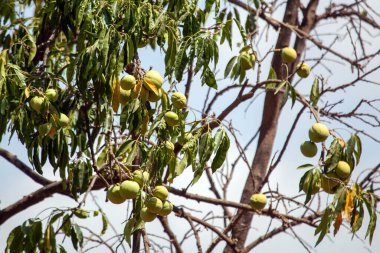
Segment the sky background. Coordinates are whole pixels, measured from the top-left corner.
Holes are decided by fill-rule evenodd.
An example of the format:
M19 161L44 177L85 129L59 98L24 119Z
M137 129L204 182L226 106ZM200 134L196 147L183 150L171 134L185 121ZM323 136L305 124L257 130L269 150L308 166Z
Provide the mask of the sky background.
M318 158L308 159L303 157L299 151L299 145L307 139L307 129L315 122L308 113L304 113L288 146L289 147L282 161L270 178L270 188L276 188L285 195L294 196L298 194L298 182L304 172L295 169L300 165L306 163L317 163ZM0 158L1 183L0 188L0 208L4 208L31 192L41 188L26 176L2 158ZM378 228L375 232L373 244L369 245L367 240L363 241L357 238L351 239L352 235L343 227L336 237L326 237L318 247L313 248L313 252L337 252L341 251L358 253L365 252L379 252L380 246L379 230L380 226L378 221ZM5 248L7 236L14 227L19 225L28 218L37 216L43 218L48 216L51 207L75 207L77 203L66 197L56 195L14 216L0 227L0 252ZM248 101L227 118L239 132L243 146L256 131L261 121L264 94L260 94L251 106ZM350 68L346 63L340 64L331 61L325 63L325 68L320 66L314 69L310 77L300 82L297 88L301 93L308 94L314 77L321 75L325 77L329 86L333 86L349 82L355 77L355 73L351 73ZM344 103L338 107L337 111L350 111L361 98L373 99L379 98L380 88L374 85L359 82L354 88L328 96L322 103L344 99ZM124 222L131 209L125 204L120 206L105 202L105 191L96 191L93 198L87 200L86 209L97 210L96 202L100 204L118 233L123 232ZM306 252L290 231L274 237L255 248L256 253L290 250L294 253ZM363 153L361 162L354 172L352 179L355 179L362 170L373 167L379 163L379 144L361 135L363 145ZM280 119L278 133L273 151L279 151L282 146L300 106L296 104L291 110L289 101L284 109ZM169 200L178 205L184 205L201 211L193 214L201 218L210 211L221 214L221 207L184 199L170 194ZM229 189L228 200L239 201L241 193L248 170L245 164L241 163L237 166L235 177ZM222 78L224 68L231 57L238 54L240 48L236 45L241 39L234 26L234 45L232 51L226 44L220 47L220 60L217 67L218 77ZM164 74L164 61L160 51L144 50L139 51L143 68L152 67ZM199 79L195 79L190 92L190 110L196 112L202 109L204 98L208 89L200 85ZM0 146L16 154L20 159L28 164L26 149L14 138L8 143L9 136L4 136ZM248 241L249 242L255 239L266 231L268 224L268 218L255 215ZM320 37L327 44L334 38L323 34L334 33L346 28L343 22L329 22L329 26L323 26L318 29ZM255 45L255 50L264 53L274 46L278 34L271 30L264 39ZM188 223L171 214L169 221L176 234L180 237L189 230ZM317 239L314 235L314 229L302 225L293 230L310 244L314 245ZM197 184L190 188L190 192L212 197L207 180L204 175ZM188 185L193 177L189 167L181 176L174 181L174 187L181 188ZM212 110L217 113L225 108L226 102L235 98L237 93L231 92L216 103ZM101 227L100 217L95 217L84 221L78 220L79 223L89 225L91 229L100 233ZM162 235L163 230L158 220L146 225L148 233ZM330 128L335 129L347 140L350 133L343 129L340 124L322 119ZM339 51L348 56L354 53L344 37L339 45ZM317 57L323 52L309 43L306 60ZM369 39L368 51L374 52L379 49L380 36ZM202 246L206 249L211 239L211 232L203 229L201 234ZM183 246L185 252L196 252L196 246L193 240L187 240ZM238 153L235 147L231 147L227 157L229 161L234 161ZM256 146L255 141L247 151L248 159L252 161ZM56 178L52 173L52 169L46 165L43 174L52 179ZM368 222L366 218L358 235L363 239ZM220 88L231 85L231 81L219 79L218 84ZM380 10L380 2L376 0L368 1L375 10ZM270 57L263 67L263 77L269 72ZM380 80L380 73L378 71L369 76L370 80ZM365 129L376 136L380 136L380 129ZM70 240L66 239L65 244L69 253L73 251ZM331 202L332 197L321 193L321 198ZM249 71L247 75L255 80L257 72ZM115 235L112 229L108 229L105 238ZM317 12L323 12L326 1L321 1L321 6ZM283 11L279 10L274 17L282 19ZM221 252L225 243L220 243L215 252ZM178 90L184 91L184 82L177 85ZM105 252L102 247L89 252ZM358 128L365 127L358 122L354 122ZM242 20L245 20L245 13L240 11ZM371 66L379 65L379 58ZM338 58L329 55L329 59L338 60ZM167 89L170 85L166 82L163 87ZM281 224L274 222L272 228ZM264 24L260 21L260 27L264 28ZM158 242L165 243L152 236Z

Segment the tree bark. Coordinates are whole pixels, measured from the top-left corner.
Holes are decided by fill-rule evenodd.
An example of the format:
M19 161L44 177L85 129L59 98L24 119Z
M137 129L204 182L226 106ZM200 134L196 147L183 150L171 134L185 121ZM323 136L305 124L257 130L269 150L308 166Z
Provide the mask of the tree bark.
M275 95L273 91L267 91L265 98L260 132L257 149L252 164L250 173L247 178L241 198L241 203L249 203L249 200L252 194L260 190L269 164L276 133L278 121L280 115L282 95L281 92ZM252 212L247 212L242 214L238 222L236 222L232 229L232 237L237 240L237 248L243 248L250 228L253 216ZM300 5L300 0L289 0L287 3L283 21L291 25L296 25L298 12ZM292 33L291 29L281 28L276 45L276 48L281 48L289 46ZM281 67L282 61L280 52L276 52L272 60L272 67L275 71L278 78L282 78L283 75ZM224 251L226 253L234 252L233 249L227 246Z

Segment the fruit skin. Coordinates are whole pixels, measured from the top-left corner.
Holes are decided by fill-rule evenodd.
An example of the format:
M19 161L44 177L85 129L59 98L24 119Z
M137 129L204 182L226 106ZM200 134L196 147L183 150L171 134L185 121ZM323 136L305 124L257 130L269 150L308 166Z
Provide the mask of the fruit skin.
M302 78L307 78L309 75L311 70L309 65L303 62L304 63L299 63L296 68L297 70L297 75Z
M321 182L322 181L318 180L316 182L314 181L312 186L311 193L309 194L313 195L319 192L321 186ZM305 178L302 191L303 190L306 193L308 193L310 181L313 176L313 174L309 174L309 176Z
M37 97L33 97L30 101L30 104L31 108L37 112L40 112L43 102L44 104L45 99L42 97L41 97L35 96Z
M129 75L125 75L121 80L120 83L121 88L125 90L131 90L136 84L136 80L134 76L127 74Z
M160 100L162 95L162 93L161 89L158 89L158 95L157 95L153 92L149 92L148 101L151 102L156 102Z
M122 198L127 199L132 199L136 198L140 190L140 187L138 183L134 181L128 180L124 180L120 185L120 194Z
M240 53L240 60L242 69L247 70L248 70L254 67L256 59L255 55L250 53L246 51L244 51Z
M57 90L53 89L47 89L45 92L45 96L47 97L49 101L54 102L56 102L58 98L58 94Z
M350 165L347 162L343 161L339 161L335 169L335 171L339 178L343 180L347 179L350 175L351 171Z
M281 54L282 60L286 63L291 63L295 61L297 57L297 53L294 49L289 47L286 47L281 50Z
M159 198L155 197L150 197L145 203L146 206L149 212L154 213L156 214L160 212L163 207L163 203L162 202Z
M150 70L146 72L144 76L144 81L143 83L145 87L149 90L150 90L150 87L144 83L148 82L151 84L152 84L158 89L162 86L163 82L163 79L159 72L155 70Z
M309 130L309 137L312 142L322 142L326 140L329 135L329 129L324 124L320 123L315 123Z
M163 204L163 208L159 211L158 215L162 216L166 216L170 214L172 212L173 208L173 204L170 202L169 201L165 201Z
M173 105L176 109L182 109L186 107L187 101L186 97L183 93L179 92L174 92L171 97L171 101Z
M60 113L59 122L59 123L63 128L68 126L70 122L69 118L67 117L68 116L62 113Z
M153 196L158 198L163 201L165 201L168 195L168 191L166 187L164 186L156 186L153 190Z
M313 157L317 154L318 150L317 146L314 142L308 141L306 141L301 144L300 149L302 154L307 157Z
M107 197L109 201L115 204L120 204L124 202L125 200L120 194L120 185L114 185L110 187L107 192Z
M178 119L179 121L178 115L174 112L170 111L165 113L164 118L166 122L169 126L176 126L178 123Z
M126 105L131 99L131 90L127 90L120 88L120 92L119 97L121 106L122 105Z
M147 171L137 170L133 172L133 181L137 182L141 188L144 184L148 182L150 174L149 176L149 173Z
M332 194L336 192L337 186L339 183L339 181L333 179L337 179L339 178L337 174L334 172L330 172L321 176L321 188L327 193Z
M140 215L141 219L145 222L149 222L153 221L156 217L157 215L153 213L149 212L148 208L147 207L143 207L140 211Z
M38 131L41 136L45 136L50 132L52 125L51 123L46 123L44 124L43 124L38 127Z
M250 199L250 204L252 208L258 210L262 210L265 206L267 203L267 199L265 195L263 194L253 194Z

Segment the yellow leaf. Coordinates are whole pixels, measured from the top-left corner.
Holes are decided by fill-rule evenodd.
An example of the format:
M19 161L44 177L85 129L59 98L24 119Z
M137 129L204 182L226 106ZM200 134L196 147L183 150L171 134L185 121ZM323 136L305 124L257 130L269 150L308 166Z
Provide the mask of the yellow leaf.
M29 86L27 86L24 91L25 97L26 99L30 97L30 91Z
M154 92L157 97L159 94L159 92L157 88L152 82L148 80L144 80L144 84L148 90Z
M119 99L120 101L119 95L120 97L120 84L119 80L116 80L116 78L113 82L113 94L112 103L112 107L115 113L116 111L117 113L119 106L120 102Z
M334 224L334 236L336 235L339 230L340 227L342 223L342 215L343 214L339 213L336 218Z
M346 201L344 211L344 218L348 221L352 220L351 219L352 212L354 205L353 200L353 196L351 191L349 189L346 194Z

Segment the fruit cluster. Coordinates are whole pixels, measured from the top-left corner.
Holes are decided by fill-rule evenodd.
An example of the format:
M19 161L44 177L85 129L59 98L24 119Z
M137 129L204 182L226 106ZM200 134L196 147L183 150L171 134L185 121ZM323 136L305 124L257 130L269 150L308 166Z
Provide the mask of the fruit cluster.
M172 212L173 208L173 204L167 200L168 195L168 191L166 187L161 185L155 186L153 190L148 187L148 183L150 175L147 171L137 170L133 172L132 180L126 180L121 183L115 184L108 188L107 197L109 201L115 204L120 204L124 202L129 199L136 199L140 195L144 199L142 207L139 214L141 219L146 222L150 222L154 220L158 215L163 216L167 216Z
M283 62L287 64L293 63L297 58L297 53L294 49L289 47L286 47L281 50L281 57ZM310 66L306 63L304 62L300 62L296 67L296 72L299 77L303 78L307 78L309 75L311 70Z

